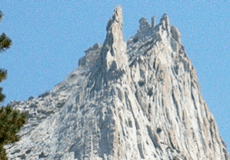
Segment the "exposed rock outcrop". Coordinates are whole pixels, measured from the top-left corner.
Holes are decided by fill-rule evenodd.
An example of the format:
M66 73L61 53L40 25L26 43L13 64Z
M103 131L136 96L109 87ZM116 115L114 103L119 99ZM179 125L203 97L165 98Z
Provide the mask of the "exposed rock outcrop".
M106 71L110 70L111 71L117 70L121 68L125 65L127 64L126 46L126 42L124 41L123 32L123 19L122 10L120 6L115 9L115 10L112 18L109 20L106 28L107 32L106 38L102 48L101 55L101 63L100 65L104 67L106 70Z
M181 36L177 28L170 25L168 16L164 14L157 26L153 17L151 25L144 17L140 21L140 26L136 34L125 43L122 32L123 22L122 11L121 7L117 7L106 28L107 34L103 46L97 44L85 51L86 56L80 59L78 68L69 75L66 80L55 86L54 90L38 97L24 102L12 102L14 107L26 112L30 117L27 123L20 131L21 140L13 144L6 145L7 155L10 160L16 159L73 160L126 160L154 159L159 160L182 160L186 159L197 160L230 160L226 147L219 134L217 125L214 119L201 95L196 72L187 55L181 41Z

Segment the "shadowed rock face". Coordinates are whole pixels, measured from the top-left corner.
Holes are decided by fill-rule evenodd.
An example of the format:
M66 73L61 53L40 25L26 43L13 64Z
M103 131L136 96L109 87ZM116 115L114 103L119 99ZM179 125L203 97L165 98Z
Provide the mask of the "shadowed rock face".
M55 86L54 90L33 99L22 102L14 102L10 105L27 113L31 118L20 131L21 140L14 144L5 145L9 159L23 159L19 157L27 157L24 159L71 160L117 160L164 159L179 160L189 159L198 160L230 160L226 147L219 134L217 125L214 119L201 95L196 72L187 55L181 43L181 36L177 28L170 25L168 16L164 14L159 24L155 26L154 17L151 26L146 19L140 19L140 27L135 35L125 43L122 32L123 20L121 7L117 7L106 28L107 34L103 46L97 44L85 51L87 55L79 60L79 66L62 82Z

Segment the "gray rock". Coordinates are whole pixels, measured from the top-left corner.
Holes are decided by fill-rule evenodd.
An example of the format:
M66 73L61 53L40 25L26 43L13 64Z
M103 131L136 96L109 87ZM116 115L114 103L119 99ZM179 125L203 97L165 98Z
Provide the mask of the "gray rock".
M113 16L109 21L106 28L107 34L103 46L97 44L85 51L86 55L83 59L79 60L79 66L62 82L55 86L53 90L39 97L22 102L12 102L13 106L29 115L29 120L21 129L19 133L21 137L20 141L5 146L9 160L18 159L35 160L39 159L50 160L115 160L168 159L230 160L225 144L219 134L217 125L205 102L202 97L195 69L188 58L180 41L179 31L169 25L168 15L164 15L160 23L153 29L143 18L137 34L125 43L122 32L123 22L122 11L121 7L116 7ZM141 41L134 41L135 36L142 33ZM145 33L150 32L150 28L152 34L148 37L142 37Z
M99 43L97 43L85 51L86 56L83 57L79 59L78 65L83 67L86 68L85 66L92 67L96 62L99 56L102 46L101 47Z
M179 43L181 43L181 35L177 28L173 26L171 26L171 30L172 38L173 38Z
M151 26L153 30L155 27L155 16L153 16L151 20L152 24Z
M151 27L147 19L143 18L142 17L139 21L139 28L137 32L137 35L136 35L138 38L139 39L142 41L144 41L148 38L152 36L152 31L153 33L152 26ZM155 22L151 22L153 23ZM153 25L155 24L151 24Z
M107 32L106 38L103 45L101 53L100 62L104 69L111 71L117 70L123 67L127 63L126 48L126 44L124 40L123 33L123 18L122 11L121 7L117 7L114 12L113 16L109 21L106 28Z

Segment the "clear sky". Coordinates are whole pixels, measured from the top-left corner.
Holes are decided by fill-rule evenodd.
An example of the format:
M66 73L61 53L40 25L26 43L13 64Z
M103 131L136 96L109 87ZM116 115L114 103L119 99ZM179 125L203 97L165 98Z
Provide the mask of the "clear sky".
M93 45L98 41L101 45L105 38L106 32L105 30L107 22L112 15L114 8L120 4L123 8L124 22L124 35L126 40L136 33L139 25L138 21L142 16L150 20L152 16L155 15L157 24L165 11L169 15L170 23L178 28L182 35L182 44L186 46L186 51L197 72L203 98L207 103L217 122L219 128L220 134L228 146L228 151L230 151L230 82L230 18L230 1L198 0L194 1L181 0L177 0L169 2L161 0L157 1L151 0L114 0L110 1L100 0L95 1L91 0L41 0L37 1L17 0L0 0L0 8L4 13L4 18L0 25L0 33L5 32L12 39L13 43L12 47L4 53L0 55L0 68L4 68L8 70L8 76L7 80L0 84L7 97L4 104L6 105L11 100L26 100L31 96L36 97L48 90L52 90L55 85L64 80L67 75L77 67L79 58L84 56L84 51Z

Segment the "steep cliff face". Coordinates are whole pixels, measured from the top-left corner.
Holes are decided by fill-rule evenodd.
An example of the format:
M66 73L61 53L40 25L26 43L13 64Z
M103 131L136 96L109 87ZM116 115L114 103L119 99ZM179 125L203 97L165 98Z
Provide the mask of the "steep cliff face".
M29 121L20 131L21 141L5 146L9 159L34 159L81 160L85 159L94 160L113 160L122 159L135 160L146 159L197 160L230 160L226 147L219 134L217 125L205 102L202 98L195 69L188 58L181 42L181 35L176 27L170 25L168 16L164 14L159 24L155 26L155 20L153 16L151 26L145 18L140 19L140 26L136 34L125 43L122 30L123 25L122 8L117 7L107 25L107 34L103 45L96 44L86 51L86 56L79 60L79 66L62 82L55 86L54 90L33 99L23 102L12 102L13 106L28 113L30 117Z

